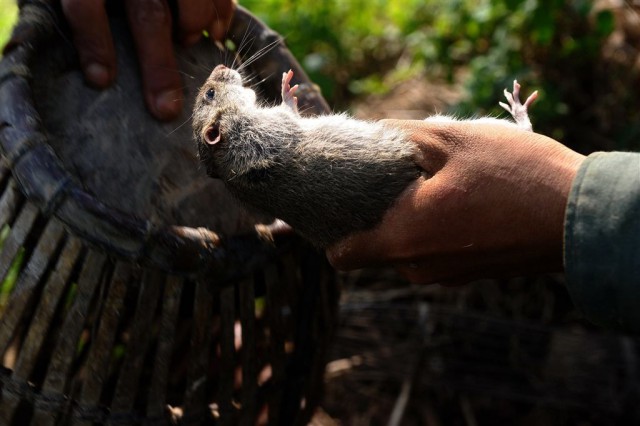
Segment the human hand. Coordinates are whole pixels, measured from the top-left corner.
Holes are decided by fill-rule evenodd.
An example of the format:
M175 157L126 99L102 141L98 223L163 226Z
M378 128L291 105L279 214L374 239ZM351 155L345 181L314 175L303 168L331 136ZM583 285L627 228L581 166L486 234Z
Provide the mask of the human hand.
M444 123L417 121L386 120L385 124L403 129L420 150L416 163L424 169L426 177L421 177L403 192L375 229L354 234L327 249L328 260L338 269L353 269L378 263L393 264L408 280L417 283L463 283L474 279L516 275L534 272L562 270L564 213L572 182L584 157L553 140L542 135L497 124L476 123L467 121Z
M160 120L168 120L176 117L182 109L181 79L178 73L172 45L172 19L167 0L125 0L126 12L139 59L142 78L145 101L151 113ZM72 29L74 41L86 80L91 84L99 88L104 88L112 83L116 75L116 56L105 7L105 0L60 0L64 14ZM176 0L179 12L177 23L179 36L184 45L191 45L199 40L205 29L217 40L222 39L230 24L234 8L234 0Z

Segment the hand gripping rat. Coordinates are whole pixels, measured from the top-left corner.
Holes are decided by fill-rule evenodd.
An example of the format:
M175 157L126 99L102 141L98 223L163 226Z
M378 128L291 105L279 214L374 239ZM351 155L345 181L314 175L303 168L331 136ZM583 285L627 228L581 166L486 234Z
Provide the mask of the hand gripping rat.
M319 248L325 248L351 233L375 227L403 190L423 173L414 160L418 149L402 131L379 123L353 119L344 114L304 117L299 114L295 95L298 85L291 87L292 71L282 74L282 104L270 107L257 104L255 92L243 86L242 77L234 70L219 64L213 71L200 90L194 106L193 127L200 157L209 176L222 179L232 194L248 208L271 215L286 222L301 235ZM516 122L487 117L469 121L499 123L531 131L527 108L537 97L536 91L522 105L519 100L519 85L514 81L513 95L505 90L508 104L500 103L514 118ZM432 116L428 121L456 121L448 116Z

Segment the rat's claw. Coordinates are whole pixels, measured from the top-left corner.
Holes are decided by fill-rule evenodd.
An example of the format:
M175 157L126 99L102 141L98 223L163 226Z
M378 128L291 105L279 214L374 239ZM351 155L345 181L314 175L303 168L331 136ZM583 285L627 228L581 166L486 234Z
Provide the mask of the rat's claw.
M538 95L537 91L533 92L527 99L524 104L520 103L519 94L521 86L515 79L513 85L513 93L510 93L506 88L504 91L504 95L508 102L509 103L499 102L500 106L510 113L520 128L527 130L532 131L532 127L529 119L527 110L530 105L534 102Z
M524 106L528 108L537 98L538 96L538 91L534 91L527 99L525 102Z
M299 86L297 84L291 88L290 83L293 76L293 71L289 70L287 73L283 73L282 84L282 89L281 91L283 103L287 105L293 112L297 113L297 103L298 99L294 95L297 90Z
M272 223L268 224L259 224L255 225L255 229L259 237L263 240L272 243L274 242L274 237L284 236L293 234L293 228L285 222L279 219L275 219Z
M519 92L521 87L517 80L514 80L513 87L513 96L514 98L519 99Z
M506 110L506 111L511 112L511 110L510 106L503 102L499 102L499 105Z
M284 93L285 87L288 89L289 89L291 80L293 76L293 72L294 71L290 70L287 72L283 73L282 81L282 85L283 91Z
M506 88L504 91L504 95L505 97L508 101L510 105L513 105L514 101L515 103L514 97L515 93L515 89L514 91L514 95L512 95Z

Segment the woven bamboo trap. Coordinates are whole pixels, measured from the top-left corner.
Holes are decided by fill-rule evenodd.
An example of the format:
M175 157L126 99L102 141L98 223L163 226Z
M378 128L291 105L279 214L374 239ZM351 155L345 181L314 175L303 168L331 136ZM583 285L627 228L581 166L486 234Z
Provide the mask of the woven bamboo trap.
M262 82L259 91L264 100L275 102L280 89L278 75L291 68L307 90L300 90L301 109L313 114L327 111L327 107L278 36L239 7L229 35L239 49L223 52L207 41L188 49L176 48L181 71L185 76L185 112L176 122L163 124L150 117L143 103L135 58L127 29L117 10L110 11L118 56L118 80L109 90L97 91L85 86L65 24L49 1L21 1L19 20L0 66L0 223L3 227L0 254L0 360L0 424L28 425L154 424L306 424L320 398L327 347L337 303L335 280L323 257L293 236L276 237L275 243L260 238L254 227L263 220L243 211L217 181L208 178L198 163L189 123L191 103L198 87L216 64L269 51L251 64L249 75Z

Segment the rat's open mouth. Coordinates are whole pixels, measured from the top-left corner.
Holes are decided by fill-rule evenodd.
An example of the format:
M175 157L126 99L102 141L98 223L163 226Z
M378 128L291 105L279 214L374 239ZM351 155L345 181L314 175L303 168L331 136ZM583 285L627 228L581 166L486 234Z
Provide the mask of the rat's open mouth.
M219 130L219 124L215 123L213 124L207 128L204 134L204 139L206 143L210 145L214 145L221 141L221 136Z

